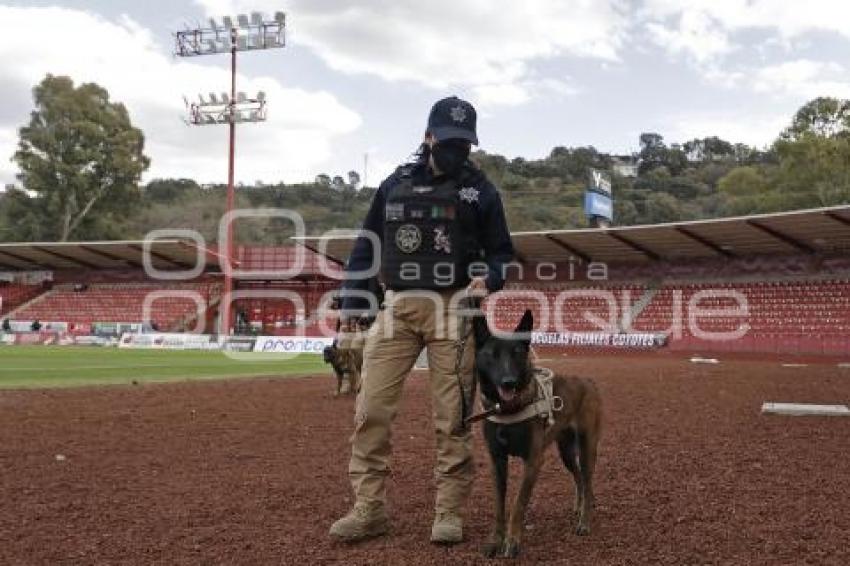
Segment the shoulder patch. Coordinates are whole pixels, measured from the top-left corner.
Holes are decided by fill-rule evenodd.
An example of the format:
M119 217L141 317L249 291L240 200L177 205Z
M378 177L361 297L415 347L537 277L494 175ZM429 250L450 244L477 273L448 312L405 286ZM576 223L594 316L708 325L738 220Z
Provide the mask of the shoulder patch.
M471 204L479 201L479 189L471 186L460 188L459 195L460 200L467 202Z

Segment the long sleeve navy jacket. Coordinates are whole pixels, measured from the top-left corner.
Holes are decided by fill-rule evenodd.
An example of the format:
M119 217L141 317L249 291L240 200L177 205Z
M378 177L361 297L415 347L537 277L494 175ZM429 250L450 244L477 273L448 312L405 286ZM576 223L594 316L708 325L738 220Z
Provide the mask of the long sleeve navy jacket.
M504 266L513 260L514 251L506 221L502 202L498 191L482 172L475 170L474 176L463 185L477 189L478 238L482 246L489 273L486 279L487 289L492 292L499 290L504 286ZM362 226L361 235L357 238L345 267L347 273L368 270L376 261L380 262L380 257L376 258L371 239L363 235L364 230L376 235L383 245L386 195L401 182L402 169L401 167L382 182L375 194ZM342 291L342 309L346 315L363 313L369 310L368 301L345 291L349 290L371 291L377 288L376 281L367 279L357 279L347 276ZM431 180L430 171L422 163L413 165L412 175L417 182L427 185Z

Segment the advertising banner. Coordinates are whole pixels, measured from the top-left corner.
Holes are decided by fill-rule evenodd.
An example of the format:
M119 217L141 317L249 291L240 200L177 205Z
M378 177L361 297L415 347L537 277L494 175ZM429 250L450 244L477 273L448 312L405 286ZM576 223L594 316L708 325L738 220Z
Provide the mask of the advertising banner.
M667 340L666 336L662 334L646 333L618 333L596 332L567 332L563 333L553 332L531 332L531 345L550 346L580 346L626 348L657 348L665 345Z
M321 355L325 347L330 346L333 342L333 338L319 337L287 336L261 336L256 338L256 342L254 348L254 352L278 353L309 353Z
M219 349L219 344L210 341L210 336L208 335L173 333L147 333L143 334L131 333L124 333L119 342L119 348L139 348L162 349L185 350L198 350Z
M601 217L609 220L613 220L613 207L612 200L610 197L593 192L585 192L585 215L592 217Z
M234 352L253 352L256 340L254 337L243 337L235 336L233 337L229 337L224 340L223 350Z

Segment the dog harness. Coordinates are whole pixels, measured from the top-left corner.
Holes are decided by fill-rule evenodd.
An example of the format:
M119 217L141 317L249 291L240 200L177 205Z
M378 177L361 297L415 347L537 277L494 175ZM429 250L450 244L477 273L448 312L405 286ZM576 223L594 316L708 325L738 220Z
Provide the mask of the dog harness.
M529 404L520 411L516 413L504 415L500 414L492 414L485 417L489 421L500 424L513 424L521 422L537 417L544 418L549 426L554 424L554 413L563 409L563 401L560 397L553 394L553 371L547 368L534 368L533 378L536 389L534 401Z

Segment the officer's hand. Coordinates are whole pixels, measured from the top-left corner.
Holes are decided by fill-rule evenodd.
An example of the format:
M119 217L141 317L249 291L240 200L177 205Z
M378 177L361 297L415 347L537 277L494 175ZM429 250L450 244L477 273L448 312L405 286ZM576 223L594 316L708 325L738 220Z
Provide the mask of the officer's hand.
M473 277L467 288L467 292L473 295L482 297L487 295L488 292L486 284L486 277Z

